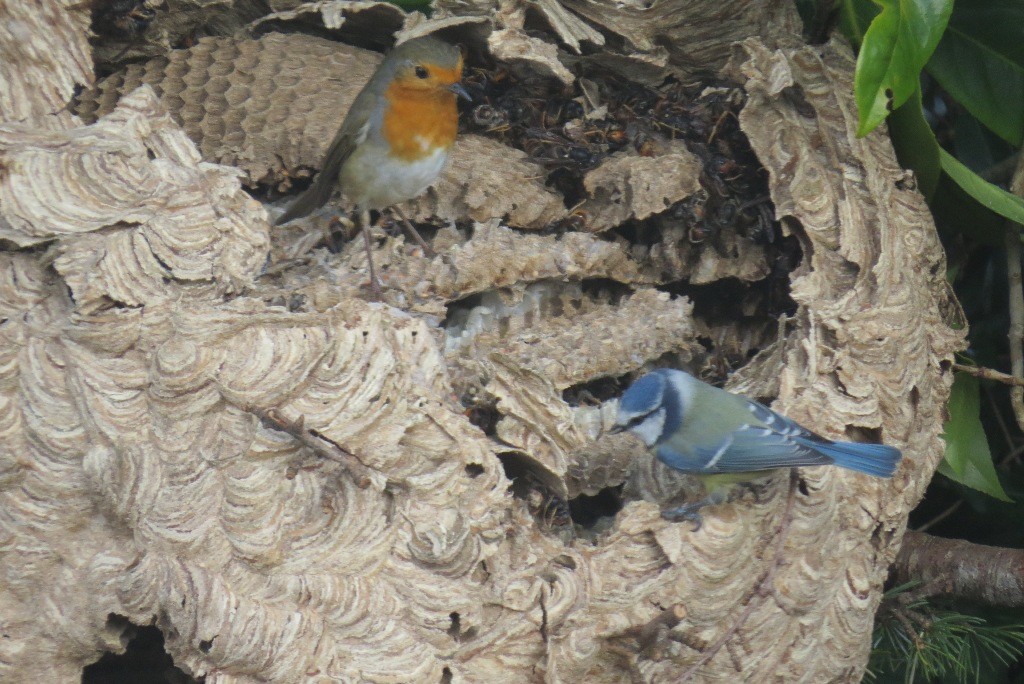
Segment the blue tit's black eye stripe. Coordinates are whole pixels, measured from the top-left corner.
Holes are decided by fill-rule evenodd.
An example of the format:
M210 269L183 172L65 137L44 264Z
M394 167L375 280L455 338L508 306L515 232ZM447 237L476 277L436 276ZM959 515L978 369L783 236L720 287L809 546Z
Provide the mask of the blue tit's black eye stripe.
M682 426L684 417L683 412L684 408L675 383L666 381L661 400L662 407L664 408L666 417L662 432L662 437L670 436L676 433Z

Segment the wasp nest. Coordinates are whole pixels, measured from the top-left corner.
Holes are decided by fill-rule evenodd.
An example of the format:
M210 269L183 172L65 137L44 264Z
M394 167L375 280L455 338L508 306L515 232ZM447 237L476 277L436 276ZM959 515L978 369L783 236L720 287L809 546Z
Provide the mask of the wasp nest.
M950 380L943 367L963 338L941 314L949 308L941 248L924 204L882 133L856 138L850 50L840 44L800 48L788 4L724 2L621 7L613 2L477 2L477 14L439 2L431 19L375 3L271 3L277 12L181 0L175 18L119 3L116 18L137 31L93 37L105 76L65 111L75 85L90 86L83 58L90 14L49 0L1 28L0 73L29 74L43 54L59 66L0 84L0 398L0 677L5 681L74 680L105 652L124 651L124 623L157 626L177 667L208 682L676 681L694 675L704 679L856 681L863 672L878 593L905 524L940 456L941 413ZM366 258L358 242L331 251L320 244L324 226L345 232L347 223L322 216L271 231L265 207L309 181L347 106L379 60L379 53L332 39L356 36L365 47L381 38L370 22L407 36L434 32L470 47L466 83L477 99L461 113L464 133L444 179L409 207L437 254L427 255L394 235L386 212L374 225L373 251L387 288L382 302L365 298ZM701 531L660 519L659 503L678 498L686 483L656 464L632 437L604 435L625 382L655 364L679 364L742 387L827 436L867 430L904 449L904 464L890 482L830 469L804 469L800 494L775 481L708 516ZM697 78L694 61L717 73ZM641 51L618 54L604 42Z

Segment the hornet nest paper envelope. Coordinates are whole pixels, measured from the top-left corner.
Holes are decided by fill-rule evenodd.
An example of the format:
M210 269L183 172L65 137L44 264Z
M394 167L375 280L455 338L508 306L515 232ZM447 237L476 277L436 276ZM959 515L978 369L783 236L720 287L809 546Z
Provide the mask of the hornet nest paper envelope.
M863 669L885 569L940 453L941 412L951 379L941 369L963 340L941 315L948 303L941 248L921 197L909 188L883 135L855 138L851 55L841 44L804 48L778 34L798 22L788 7L767 2L764 16L745 3L719 2L709 15L719 26L688 41L687 12L665 0L644 6L589 0L564 5L481 2L486 17L444 28L484 48L492 31L523 30L560 48L532 51L533 58L561 60L574 78L605 35L646 51L644 64L688 78L690 53L706 59L748 95L733 133L747 136L783 239L798 242L800 261L780 269L796 315L780 336L776 319L754 314L764 302L735 297L761 353L743 368L750 377L777 377L776 408L833 437L848 427L878 431L905 451L904 466L891 482L811 468L788 520L785 486L769 485L761 499L722 507L699 532L661 520L657 502L671 495L641 449L622 509L592 528L557 533L513 493L498 456L520 451L568 494L618 486L630 475L617 450L593 444L611 404L587 406L583 396L653 363L715 364L714 341L740 326L701 314L715 285L758 292L776 269L777 243L737 249L742 230L701 244L661 208L689 200L696 169L678 148L680 186L647 185L628 174L665 161L628 150L597 160L578 200L646 197L659 206L590 207L602 232L578 225L534 153L515 154L500 138L464 137L471 155L451 169L483 179L449 178L416 206L446 224L431 237L442 255L429 259L384 236L376 252L392 255L393 300L368 304L355 286L366 274L347 246L339 256L312 247L280 259L289 232L269 233L264 210L241 189L286 189L314 173L346 102L378 57L327 39L333 29L292 20L291 34L210 35L144 63L120 66L78 104L84 122L55 109L88 70L40 74L42 98L16 107L10 91L33 97L22 82L0 81L0 230L11 247L0 254L0 439L0 680L80 681L85 666L124 648L125 622L158 627L177 668L206 682L404 681L677 681L694 666L702 677L729 680L857 680ZM50 48L53 21L23 16L19 39L0 40L0 64L26 64ZM292 68L309 69L324 100L308 97ZM61 23L79 48L88 38L82 21ZM765 15L783 19L765 38L744 40L763 29ZM671 49L654 40L646 18L671 35ZM336 84L327 73L347 66L354 78ZM772 586L759 594L754 579L771 570ZM474 425L478 407L491 411L491 425ZM725 637L729 647L710 655L705 646ZM64 17L65 7L44 1L47 13ZM411 14L404 28L430 26ZM498 193L503 172L516 181Z

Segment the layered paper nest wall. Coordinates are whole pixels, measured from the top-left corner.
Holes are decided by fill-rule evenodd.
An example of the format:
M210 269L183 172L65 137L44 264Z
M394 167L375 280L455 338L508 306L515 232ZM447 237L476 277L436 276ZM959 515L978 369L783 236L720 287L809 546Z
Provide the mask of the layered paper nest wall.
M907 519L942 455L940 432L951 358L963 339L935 228L910 175L898 167L884 131L857 140L850 50L844 45L802 46L785 3L659 2L624 7L601 0L437 6L431 19L373 3L277 4L275 17L248 16L224 3L172 2L130 51L103 42L94 55L113 71L74 100L76 87L93 85L88 10L50 0L7 7L0 33L0 400L0 680L79 681L83 666L125 647L122 618L159 627L177 666L210 684L224 682L677 681L722 634L729 643L695 673L699 681L859 681L879 592ZM285 189L313 173L341 117L380 56L344 42L367 27L408 36L437 31L517 68L572 83L579 52L639 81L664 73L719 72L747 91L739 123L767 174L776 216L800 242L804 258L789 279L798 312L780 337L733 377L733 388L776 399L774 407L828 436L867 430L904 450L904 461L891 481L829 469L806 469L780 555L772 541L786 509L784 482L709 515L700 531L659 519L659 503L675 495L681 480L657 467L632 438L603 436L615 406L569 403L564 391L604 377L623 377L658 359L697 359L709 330L671 283L760 280L769 269L758 246L735 238L730 251L696 251L668 231L652 244L635 245L608 230L658 214L698 190L699 162L680 144L648 156L613 155L586 176L586 226L550 232L573 213L529 156L482 135L461 136L452 163L433 191L408 207L417 218L441 223L430 258L393 236L380 241L374 256L387 284L384 302L366 301L366 258L356 240L336 255L316 247L318 220L271 231L266 209L243 188ZM499 454L522 460L547 489L565 498L628 482L626 505L602 532L585 535L547 524L526 499L513 496ZM170 49L210 16L233 29ZM495 406L497 425L486 434L466 414L474 404ZM754 591L771 566L769 589ZM539 19L548 33L525 29Z

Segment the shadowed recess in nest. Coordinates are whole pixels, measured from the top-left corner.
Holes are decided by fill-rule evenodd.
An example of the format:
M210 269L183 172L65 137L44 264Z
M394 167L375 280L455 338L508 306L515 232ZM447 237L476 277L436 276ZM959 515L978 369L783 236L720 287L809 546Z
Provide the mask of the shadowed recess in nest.
M133 624L122 616L111 614L106 622L109 628L122 631L126 644L123 654L106 653L95 662L82 669L81 684L128 684L133 683L164 684L203 684L205 677L193 678L174 665L173 657L166 652L164 635L159 628L153 625L139 626Z
M697 80L685 84L672 80L660 88L651 88L606 73L579 79L570 87L545 78L519 78L506 69L485 70L472 68L466 76L466 88L475 96L472 106L463 106L462 119L466 130L477 131L524 151L548 173L548 183L563 193L567 207L573 208L586 198L582 177L616 152L651 157L661 154L667 141L680 140L702 161L700 180L704 196L680 201L672 206L672 217L686 221L691 242L704 242L725 224L738 224L746 237L765 244L774 241L778 230L767 189L766 176L739 127L738 114L747 99L742 87L715 79ZM587 217L577 212L565 220L570 227L585 227Z
M571 213L551 229L587 230L585 175L614 155L657 156L669 141L680 140L700 160L699 191L647 219L627 221L610 232L634 244L649 247L662 243L696 266L704 250L711 250L721 259L740 259L740 251L756 244L763 264L757 278L703 280L697 267L689 278L668 282L661 288L675 295L687 295L695 304L694 314L710 326L725 320L760 320L770 329L779 316L793 315L797 307L789 295L789 274L800 263L801 251L796 237L783 237L768 191L767 176L740 127L738 116L747 99L741 86L715 79L682 83L672 80L656 89L607 74L579 79L570 87L548 78L519 77L507 69L471 69L466 80L475 101L462 112L463 126L524 151L547 172L547 184L561 192ZM747 347L743 355L748 358L760 349ZM732 359L733 365L746 359Z
M621 510L624 504L621 486L604 488L592 496L581 494L568 502L573 522L586 530L599 531L610 527L616 514Z

